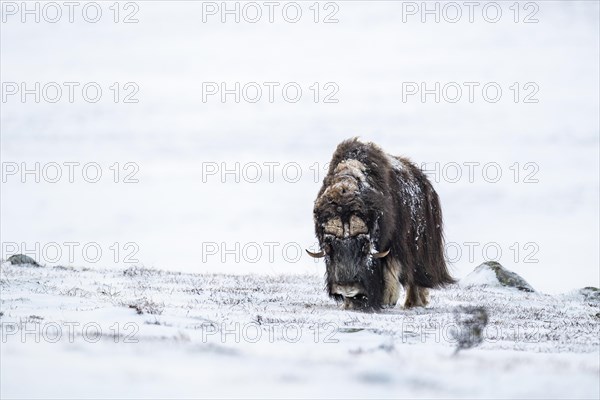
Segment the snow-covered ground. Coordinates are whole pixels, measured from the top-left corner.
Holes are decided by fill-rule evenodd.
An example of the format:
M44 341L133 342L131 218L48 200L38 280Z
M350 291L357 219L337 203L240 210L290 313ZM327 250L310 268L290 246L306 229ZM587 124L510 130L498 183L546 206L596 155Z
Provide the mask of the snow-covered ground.
M600 304L598 294L577 292L559 295L521 292L517 289L482 285L492 283L487 276L470 276L470 283L432 292L430 307L407 311L397 307L375 314L344 311L324 295L322 277L313 275L251 275L191 274L136 268L103 270L82 268L14 266L7 262L1 265L2 312L1 383L2 398L124 398L275 397L396 398L401 397L458 398L598 398L600 383ZM485 307L489 320L480 346L455 352L457 330L465 329L457 317L464 306Z

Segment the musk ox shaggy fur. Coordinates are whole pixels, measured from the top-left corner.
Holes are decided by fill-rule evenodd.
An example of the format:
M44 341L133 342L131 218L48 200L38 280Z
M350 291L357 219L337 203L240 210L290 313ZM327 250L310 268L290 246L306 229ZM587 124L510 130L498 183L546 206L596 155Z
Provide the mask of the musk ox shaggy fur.
M316 253L308 252L312 257L324 257L326 268L326 289L331 297L344 303L344 307L350 309L377 310L386 306L394 306L400 297L400 284L406 289L404 307L426 306L428 299L428 288L437 288L454 282L448 271L444 256L442 214L438 196L424 173L406 158L389 155L373 143L364 143L355 138L340 143L334 154L320 190L314 204L314 219L316 235L320 245L320 251Z

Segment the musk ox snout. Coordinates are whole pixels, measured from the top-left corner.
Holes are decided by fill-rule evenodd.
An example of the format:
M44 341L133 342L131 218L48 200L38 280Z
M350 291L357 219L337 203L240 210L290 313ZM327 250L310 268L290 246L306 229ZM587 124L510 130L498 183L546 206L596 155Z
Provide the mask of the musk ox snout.
M381 269L380 261L371 255L371 245L367 236L347 239L336 238L330 241L327 247L332 250L326 259L327 285L330 296L344 303L345 309L363 309L375 306L379 297L374 287L380 286L376 283L380 278L379 270Z
M355 282L347 283L337 283L333 284L332 288L333 294L341 295L345 298L352 298L356 297L360 295L366 295L364 292L364 287L359 283Z

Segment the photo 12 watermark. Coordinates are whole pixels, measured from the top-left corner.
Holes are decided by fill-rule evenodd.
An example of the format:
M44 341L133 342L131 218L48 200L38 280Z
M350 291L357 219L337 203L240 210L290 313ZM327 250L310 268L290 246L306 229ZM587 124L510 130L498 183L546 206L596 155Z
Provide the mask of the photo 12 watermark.
M272 323L264 324L259 321L246 323L238 322L223 322L219 323L209 322L200 324L199 329L201 329L201 339L202 343L216 342L225 343L253 343L264 342L269 343L282 342L294 344L301 341L304 343L317 343L334 344L340 341L335 337L339 329L338 325L332 322L324 323L297 323L293 322L283 323Z
M104 21L127 24L137 24L139 20L140 3L128 1L101 1L97 2L63 1L1 1L0 6L1 19L2 24L21 23L45 23L50 24L83 22L91 24L95 24Z
M104 338L109 338L116 343L139 343L137 336L139 329L139 324L132 322L126 322L122 323L116 322L107 327L97 322L57 321L45 321L40 317L32 317L16 322L0 322L0 335L2 343L7 343L11 341L18 341L22 343L57 343L61 341L65 341L69 343L74 343L78 337L88 343L97 343Z
M483 23L495 24L506 19L514 23L531 24L539 23L540 4L536 2L526 1L510 1L490 2L468 1L422 1L418 2L410 1L401 1L401 19L403 23L415 22L424 23L446 23L450 24L463 23Z
M320 259L307 256L303 246L296 242L281 242L273 241L257 242L253 241L249 242L222 242L204 242L200 243L202 263L214 262L239 264L244 263L250 264L265 263L271 264L284 263L297 263L311 260L315 263L321 263ZM446 260L450 263L455 264L461 262L473 263L490 261L531 264L539 264L540 245L535 241L526 240L507 243L502 243L494 241L483 242L479 241L465 241L461 242L451 241L446 242L443 249ZM315 252L319 251L319 243L313 242L305 247L309 250Z
M202 23L216 22L221 23L245 23L249 24L266 23L287 23L294 24L304 21L327 24L335 24L339 22L340 3L331 1L323 2L319 1L309 2L302 1L298 2L290 1L285 2L273 1L258 2L254 1L222 1L218 2L204 1L202 5Z
M242 263L256 264L260 262L272 264L281 262L290 263L297 263L301 261L305 254L303 247L298 242L279 242L275 241L255 242L242 242L238 241L234 242L223 242L202 242L200 245L202 263L212 262L231 263L237 264Z
M102 263L125 264L136 264L141 262L137 257L140 250L139 244L133 241L123 242L103 243L91 241L87 242L72 241L56 242L20 242L2 241L1 246L2 255L5 259L14 254L21 254L30 257L40 264L51 264L64 263L73 265L78 263L97 264Z
M27 162L6 161L1 163L1 183L11 183L15 182L24 183L49 183L53 184L60 183L86 183L93 184L101 182L109 182L117 184L121 183L128 184L136 184L140 182L139 176L140 166L138 163L130 161L108 163L71 161Z
M6 81L2 83L1 97L2 103L11 103L15 102L26 103L90 103L94 104L102 101L107 102L131 104L139 103L138 94L140 90L140 86L135 82L114 82L103 84L93 81L81 82L75 81L51 82L26 82Z
M443 323L439 322L418 322L409 318L401 321L398 327L401 343L444 343L452 345L459 345L463 342L478 343L497 343L503 341L510 341L514 343L540 343L544 341L544 336L543 332L547 325L539 322L525 322L509 324L506 326L501 326L493 324L482 324L476 329L459 321L452 321Z
M486 242L472 241L457 242L453 241L449 241L444 244L444 252L446 260L450 263L455 264L459 262L465 262L472 263L493 261L500 262L508 262L516 264L522 263L527 264L535 264L539 263L538 256L540 252L540 245L534 241L527 241L507 243L501 243L493 241Z
M530 184L536 184L540 182L538 174L540 170L539 164L531 161L521 162L515 162L508 164L502 164L494 161L482 162L478 161L448 162L439 162L424 162L420 163L420 168L433 182L438 183L442 182L449 183L488 183L509 182L517 184L521 183Z
M304 97L309 99L315 103L339 103L338 95L340 88L336 82L313 82L309 84L303 84L291 81L283 82L270 81L268 82L202 82L202 103L216 102L225 103L297 103Z
M314 183L321 183L329 170L329 163L298 161L203 161L200 165L201 183L245 183L249 184L266 183L278 183L293 184L307 180ZM436 161L416 163L417 167L435 183L443 182L453 184L459 183L480 184L494 184L500 182L523 183L527 184L540 183L540 165L533 161L514 161L509 163L492 161L456 161L442 162Z
M402 82L401 97L402 103L416 102L425 103L478 103L480 102L492 104L500 102L503 98L516 103L534 104L539 103L539 98L540 86L535 82L514 82L509 85L491 81L483 82L472 81L464 82L425 82Z

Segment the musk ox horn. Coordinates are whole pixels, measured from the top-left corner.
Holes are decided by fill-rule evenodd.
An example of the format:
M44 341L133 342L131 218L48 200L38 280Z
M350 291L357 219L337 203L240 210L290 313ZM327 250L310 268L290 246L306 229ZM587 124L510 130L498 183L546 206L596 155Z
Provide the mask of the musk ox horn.
M322 250L316 253L314 253L308 250L305 250L308 254L309 255L314 258L321 258L325 256L325 252Z
M386 257L389 254L390 250L389 248L387 251L380 252L376 253L372 253L372 257L377 259Z

